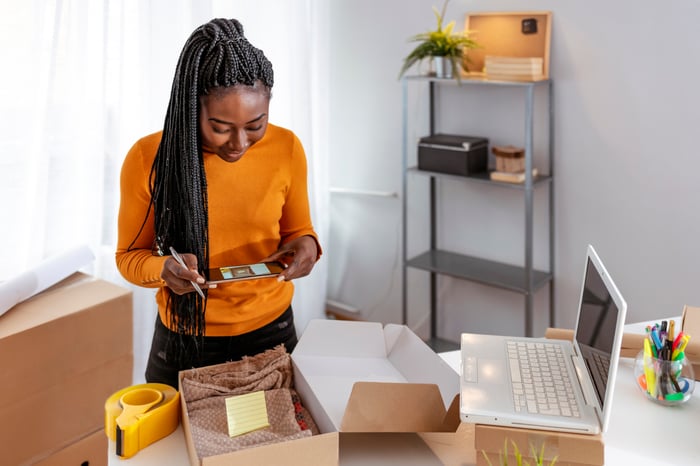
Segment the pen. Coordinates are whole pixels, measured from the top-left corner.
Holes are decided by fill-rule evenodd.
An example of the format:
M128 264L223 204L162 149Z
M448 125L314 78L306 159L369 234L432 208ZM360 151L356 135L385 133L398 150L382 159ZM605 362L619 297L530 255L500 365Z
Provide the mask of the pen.
M658 352L662 347L661 341L659 337L658 331L656 329L652 329L651 333L651 337L655 346Z
M671 349L675 351L679 345L682 339L684 334L683 331L679 331L675 338Z
M656 397L656 376L654 368L654 363L652 357L652 345L649 339L644 338L644 370L648 392L652 397Z
M672 355L672 359L677 355L684 351L690 337L687 335L683 335L681 342L673 352Z
M184 267L187 268L187 267L184 261L181 256L177 253L173 247L172 246L169 248L172 255L178 262L180 264ZM200 288L198 284L193 281L190 281L190 282L199 295L205 300L205 296L201 288Z

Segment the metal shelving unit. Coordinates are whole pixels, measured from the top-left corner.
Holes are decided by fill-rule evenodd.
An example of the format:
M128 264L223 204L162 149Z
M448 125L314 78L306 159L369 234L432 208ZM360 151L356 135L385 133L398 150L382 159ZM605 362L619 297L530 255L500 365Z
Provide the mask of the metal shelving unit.
M483 79L463 79L459 85L455 80L425 77L405 77L402 82L403 173L402 192L402 255L403 259L402 276L402 322L407 325L407 268L413 268L430 272L430 345L437 351L455 349L459 343L444 340L437 336L437 275L445 275L519 293L524 296L524 326L526 336L533 336L533 294L549 283L549 325L554 327L554 288L553 275L554 267L553 148L553 119L552 84L550 80L527 82L494 81ZM526 178L523 184L515 184L491 181L487 172L469 176L459 176L421 170L408 166L408 152L416 148L408 146L408 87L411 82L429 84L430 135L435 134L435 86L446 85L506 87L522 89L525 100L525 164ZM523 266L518 266L455 253L441 249L437 246L436 185L437 179L452 179L467 183L483 183L517 191L523 196L524 204L525 233ZM420 175L429 177L430 205L430 244L428 250L414 257L407 257L408 242L407 221L408 190L409 176ZM533 266L533 190L547 186L549 194L549 271L535 270ZM548 152L549 174L533 177L534 99L535 89L543 86L547 88L548 140Z

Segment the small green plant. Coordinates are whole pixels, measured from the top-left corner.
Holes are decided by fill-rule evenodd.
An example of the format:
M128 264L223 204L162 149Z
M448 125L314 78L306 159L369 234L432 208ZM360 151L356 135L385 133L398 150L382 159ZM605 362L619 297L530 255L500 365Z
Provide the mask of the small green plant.
M410 67L426 58L439 57L446 57L450 62L454 76L459 77L459 66L469 59L466 54L468 49L479 47L477 42L469 37L468 31L454 32L455 20L443 25L445 13L449 0L445 0L441 12L433 5L433 9L437 22L437 28L432 31L421 33L411 37L410 41L419 43L415 48L404 60L399 76L403 76Z
M511 466L554 466L559 456L555 456L549 463L545 463L544 452L544 442L538 452L533 445L530 445L531 453L531 458L528 459L524 458L517 445L514 441L510 441L513 447L513 455L516 461L516 465ZM509 466L508 461L508 441L507 438L504 442L504 447L503 451L499 453L499 466ZM489 465L489 466L493 466L491 461L486 452L482 450L482 454Z

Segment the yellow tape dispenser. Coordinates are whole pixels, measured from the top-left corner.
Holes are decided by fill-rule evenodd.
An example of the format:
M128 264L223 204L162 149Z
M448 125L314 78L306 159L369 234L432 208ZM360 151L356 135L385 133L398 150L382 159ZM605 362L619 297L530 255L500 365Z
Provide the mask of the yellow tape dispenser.
M105 431L108 437L116 443L116 455L125 458L129 458L145 447L167 436L177 428L179 421L179 392L167 384L147 383L127 387L111 395L105 403Z

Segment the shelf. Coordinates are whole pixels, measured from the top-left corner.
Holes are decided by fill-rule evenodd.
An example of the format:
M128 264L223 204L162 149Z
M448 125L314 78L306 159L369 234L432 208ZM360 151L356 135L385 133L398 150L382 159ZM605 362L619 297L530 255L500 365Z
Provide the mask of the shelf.
M512 183L496 181L492 181L489 176L489 172L484 172L466 176L449 174L424 170L418 168L414 166L407 169L407 172L418 175L449 179L472 182L486 183L490 185L523 190L526 187L525 183ZM533 178L533 186L551 183L552 177L548 175L538 175Z
M494 86L515 87L523 88L524 87L536 87L550 84L550 79L545 79L534 81L516 81L494 80L483 77L461 77L459 82L456 78L439 78L432 76L423 76L413 75L402 78L409 81L414 81L433 82L441 84L468 85Z
M407 266L423 270L442 274L479 283L486 285L526 294L536 291L552 280L552 273L532 269L532 289L529 289L525 281L526 268L465 255L439 250L430 250L407 261Z
M549 303L549 327L554 326L554 265L553 150L553 121L552 84L549 79L534 81L515 81L491 80L481 75L461 76L459 80L420 75L413 75L402 78L402 128L403 134L402 151L403 155L402 164L403 177L402 190L402 320L406 325L408 318L408 308L407 269L412 268L431 272L429 279L430 339L437 348L445 341L438 338L439 324L437 277L440 274L524 295L524 327L526 336L534 335L533 318L535 292L548 285ZM510 98L517 99L516 94L522 93L525 109L523 143L526 166L533 169L535 138L535 120L545 117L547 144L545 152L538 152L540 158L546 156L548 163L540 161L538 169L542 173L521 183L511 183L491 180L488 171L466 176L418 169L413 158L409 156L414 149L409 132L409 122L414 116L409 114L409 88L411 83L428 87L428 131L431 136L440 132L436 122L439 88L466 89L480 93L490 87L512 90ZM438 182L454 182L485 185L511 190L524 201L524 244L522 265L518 266L484 259L478 256L480 250L473 251L474 257L438 249L439 230L440 226L437 212L442 193L437 192ZM407 254L410 242L407 219L409 211L409 182L415 182L418 175L429 179L429 209L425 226L429 231L428 251L410 259ZM548 208L549 263L547 272L534 269L534 225L535 189L546 188ZM536 100L546 99L546 105L534 112ZM469 128L460 129L469 134Z

